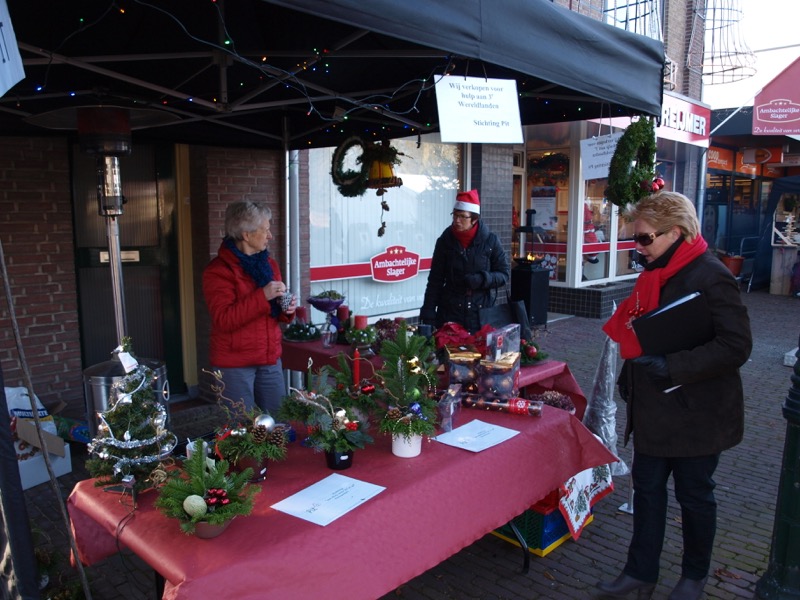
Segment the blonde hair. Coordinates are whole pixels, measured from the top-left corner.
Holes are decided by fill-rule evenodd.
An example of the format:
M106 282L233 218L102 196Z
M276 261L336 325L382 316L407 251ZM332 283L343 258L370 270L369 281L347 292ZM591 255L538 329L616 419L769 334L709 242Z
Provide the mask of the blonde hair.
M227 236L235 240L242 240L244 233L255 231L264 225L264 222L271 219L271 209L264 203L245 201L238 201L230 204L226 207L225 222L225 231Z
M628 221L643 220L654 226L660 231L667 231L676 226L680 228L682 235L687 242L692 242L699 236L700 228L695 207L690 199L684 195L677 192L667 191L660 191L646 197L637 203L627 207L623 213L623 217Z

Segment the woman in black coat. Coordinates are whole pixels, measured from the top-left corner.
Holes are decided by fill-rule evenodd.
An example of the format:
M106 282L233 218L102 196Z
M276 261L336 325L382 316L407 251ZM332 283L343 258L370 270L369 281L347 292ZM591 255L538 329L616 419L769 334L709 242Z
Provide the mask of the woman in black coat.
M634 493L633 533L623 573L613 581L597 583L605 597L625 598L635 590L639 599L650 597L657 582L667 514L667 484L670 474L674 480L675 496L681 508L684 547L681 578L669 597L673 600L700 599L708 576L716 527L716 506L713 477L721 452L741 442L744 426L744 403L739 367L747 361L752 345L748 315L742 303L738 283L720 260L707 251L707 244L699 234L699 225L693 204L685 196L672 192L659 192L628 208L625 217L634 223L636 247L644 267L629 298L624 301L602 329L620 345L620 354L625 360L618 382L620 394L627 404L626 443L633 433L634 453L632 472ZM644 355L631 324L636 317L699 290L708 308L701 320L711 320L713 332L707 342L664 355ZM677 329L701 328L701 323L686 323Z
M423 305L420 311L420 322L440 328L446 322L456 322L472 333L480 329L479 309L494 305L497 289L507 284L510 277L510 268L506 254L497 237L480 219L480 203L477 189L459 193L452 214L454 223L444 231L435 244Z

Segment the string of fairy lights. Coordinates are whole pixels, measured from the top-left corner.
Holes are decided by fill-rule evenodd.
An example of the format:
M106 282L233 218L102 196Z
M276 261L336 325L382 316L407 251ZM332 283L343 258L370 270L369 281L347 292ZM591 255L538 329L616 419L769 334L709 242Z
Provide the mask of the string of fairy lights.
M311 49L309 58L297 64L294 70L290 71L270 63L265 55L258 62L240 53L230 32L221 5L215 0L209 2L216 12L223 43L206 39L194 34L180 18L162 6L143 0L129 0L135 4L162 14L174 22L187 38L231 57L238 62L255 70L259 76L276 81L300 95L308 102L307 116L314 114L324 121L341 121L354 112L367 109L379 110L383 113L400 117L420 112L418 106L423 94L435 87L436 80L454 71L455 58L451 56L442 56L446 60L430 69L426 76L407 80L390 93L377 93L358 99L343 99L352 104L349 108L339 107L336 114L327 115L317 108L313 95L298 74L323 68L325 73L329 73L330 65L329 59L336 57L327 50ZM51 54L55 55L72 39L103 23L113 13L126 14L126 8L117 0L112 0L99 16L90 20L84 17L79 17L79 26L62 40ZM36 91L42 93L47 91L50 71L53 62L52 57L47 66L42 82L35 87ZM391 105L395 100L406 95L410 96L409 105L401 110ZM162 105L168 106L168 101L162 98ZM187 101L192 102L193 98L189 97Z

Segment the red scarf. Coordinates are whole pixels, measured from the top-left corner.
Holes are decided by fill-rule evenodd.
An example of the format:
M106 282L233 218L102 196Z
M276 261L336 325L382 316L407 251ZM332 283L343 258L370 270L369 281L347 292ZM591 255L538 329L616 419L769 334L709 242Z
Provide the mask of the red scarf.
M473 227L468 230L464 231L459 231L452 225L452 233L462 246L465 250L471 244L477 234L478 230L478 223L476 222Z
M620 344L620 354L624 360L642 355L642 350L634 331L631 326L630 321L658 307L659 303L660 290L673 275L706 251L708 245L703 238L699 236L691 243L685 242L681 243L665 267L643 271L638 277L631 295L619 305L616 311L601 329L612 339Z

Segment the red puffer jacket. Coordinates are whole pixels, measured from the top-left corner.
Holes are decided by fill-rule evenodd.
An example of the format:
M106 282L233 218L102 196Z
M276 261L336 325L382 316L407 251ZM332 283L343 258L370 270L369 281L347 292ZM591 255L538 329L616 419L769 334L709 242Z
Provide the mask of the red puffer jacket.
M215 257L205 269L203 275L203 292L211 319L211 328L209 354L210 365L221 368L233 368L275 364L281 356L281 344L282 334L279 323L292 320L283 313L277 319L271 316L271 307L262 290L244 271L235 255L223 244ZM273 259L269 258L275 280L282 280L280 269Z

